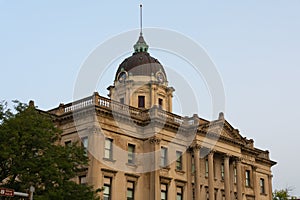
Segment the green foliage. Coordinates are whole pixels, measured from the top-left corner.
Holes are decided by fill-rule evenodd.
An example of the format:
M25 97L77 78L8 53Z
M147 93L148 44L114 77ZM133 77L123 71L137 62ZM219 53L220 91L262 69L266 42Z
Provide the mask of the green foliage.
M287 189L275 190L273 193L273 200L286 200L295 199L297 198L293 197L290 195L291 189L285 188Z
M64 146L56 145L60 138L61 131L56 128L50 116L46 113L39 112L32 106L28 106L19 102L15 102L14 113L9 110L5 102L0 102L0 183L1 187L6 187L25 192L32 184L36 189L33 199L42 200L51 199L62 200L66 199L79 200L90 200L95 199L95 193L90 186L77 184L70 180L75 177L88 163L88 158L85 156L84 149L78 145Z

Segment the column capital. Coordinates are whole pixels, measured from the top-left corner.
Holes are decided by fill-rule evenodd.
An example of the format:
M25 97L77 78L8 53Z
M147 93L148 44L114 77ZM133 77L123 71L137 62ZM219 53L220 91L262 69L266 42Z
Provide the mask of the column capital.
M156 145L160 144L161 139L155 136L151 137L148 139L148 140L150 144L158 144Z
M193 144L189 147L194 151L197 150L199 150L201 149L201 145L199 144L195 144L197 143Z
M217 152L215 151L217 150L211 149L209 149L209 151L208 155L212 155Z
M253 165L251 166L253 171L256 171L258 167L255 165Z
M225 159L228 159L234 156L230 155L232 154L226 153L225 153L224 156Z
M242 158L237 156L234 156L234 159L236 163L241 163L242 162Z
M271 179L273 178L273 175L272 174L268 174L268 178Z

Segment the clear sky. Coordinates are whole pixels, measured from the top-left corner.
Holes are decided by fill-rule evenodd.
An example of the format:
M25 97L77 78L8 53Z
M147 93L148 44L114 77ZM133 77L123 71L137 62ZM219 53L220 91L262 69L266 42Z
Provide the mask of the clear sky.
M273 168L274 180L274 189L292 187L294 194L300 196L299 150L300 130L298 123L300 110L299 78L300 74L300 1L296 0L208 1L186 1L179 3L167 0L137 1L85 1L73 0L55 1L38 1L28 0L24 1L0 0L0 55L1 83L0 99L10 101L16 99L26 103L32 98L38 107L46 110L57 106L61 102L72 102L74 85L81 65L92 50L109 38L120 33L137 28L139 24L139 4L144 3L144 26L164 28L177 31L191 38L204 47L216 65L222 78L226 95L226 108L225 117L234 127L239 129L242 135L254 139L257 147L270 150L272 159L279 163ZM98 85L101 95L106 95L105 89L109 85ZM113 73L108 79L110 85L114 77ZM164 63L157 53L157 58ZM206 114L197 113L202 116Z

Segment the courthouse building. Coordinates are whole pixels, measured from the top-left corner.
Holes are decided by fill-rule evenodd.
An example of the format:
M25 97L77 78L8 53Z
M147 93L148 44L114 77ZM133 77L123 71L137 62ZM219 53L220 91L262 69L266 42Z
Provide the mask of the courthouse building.
M109 98L101 96L96 92L89 97L66 104L61 104L57 107L48 111L55 117L55 121L58 127L63 130L61 145L68 145L80 141L90 159L89 165L84 168L75 181L79 183L93 185L94 188L104 188L100 195L102 199L121 200L166 200L197 200L272 200L272 176L271 167L277 163L269 159L269 151L256 148L252 139L245 138L224 118L224 114L220 113L218 118L212 121L205 120L195 115L188 117L177 115L172 112L172 99L175 89L168 85L167 75L161 63L149 54L147 44L141 34L134 46L134 51L132 55L124 60L117 68L113 85L108 87L109 93Z

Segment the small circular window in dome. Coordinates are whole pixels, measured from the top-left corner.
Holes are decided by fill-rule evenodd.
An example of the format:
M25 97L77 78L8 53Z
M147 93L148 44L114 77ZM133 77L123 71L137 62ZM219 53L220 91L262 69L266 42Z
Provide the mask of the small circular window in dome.
M164 77L163 73L159 72L156 74L156 77L159 83L160 81L160 83L164 82Z
M127 76L126 74L127 73L123 71L123 72L120 73L118 77L118 81L120 82L124 82L125 81Z

